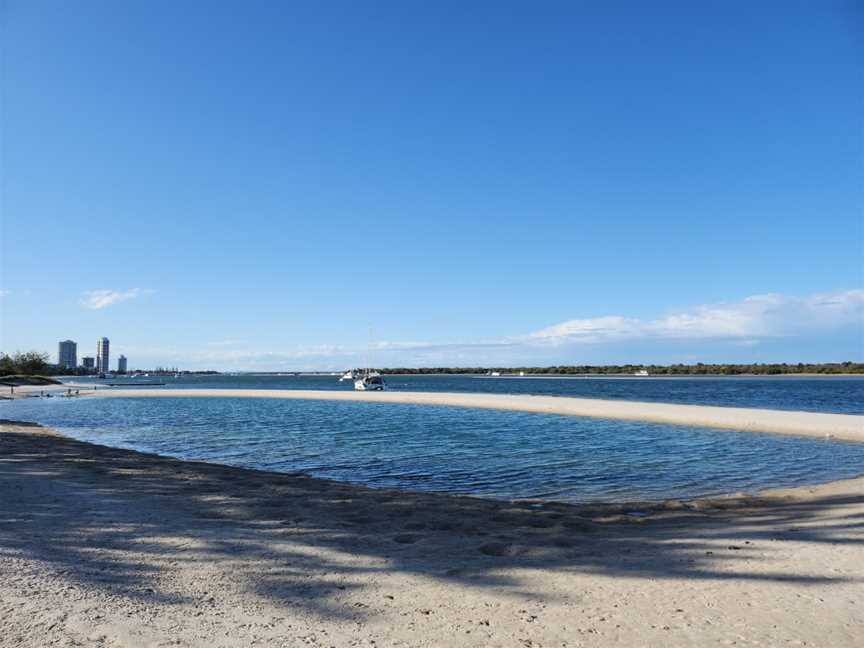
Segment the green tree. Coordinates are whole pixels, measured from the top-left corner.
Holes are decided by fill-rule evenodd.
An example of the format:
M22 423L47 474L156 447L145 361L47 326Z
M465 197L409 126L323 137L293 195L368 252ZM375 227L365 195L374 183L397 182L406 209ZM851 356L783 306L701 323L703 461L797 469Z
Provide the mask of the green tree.
M36 351L20 352L20 351L10 355L4 353L0 354L0 373L5 375L12 374L34 375L46 373L49 368L48 360L50 355Z

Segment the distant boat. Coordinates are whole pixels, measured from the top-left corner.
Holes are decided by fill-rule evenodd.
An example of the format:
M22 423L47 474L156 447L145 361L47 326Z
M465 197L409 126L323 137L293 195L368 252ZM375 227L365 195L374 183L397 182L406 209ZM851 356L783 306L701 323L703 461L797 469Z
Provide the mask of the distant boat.
M500 377L500 372L494 371L490 371L488 375L494 377Z
M370 342L366 357L366 368L362 370L358 370L349 372L352 376L354 380L354 389L358 391L383 391L385 388L385 383L380 373L372 370L370 367L369 356L371 349L371 342L372 332L370 329Z
M520 371L519 374L520 377L524 377L526 375L524 371Z
M367 369L366 371L354 380L354 389L358 391L383 391L385 388L385 383L380 373Z
M643 369L638 371L634 372L633 376L648 376L650 375L648 371Z
M340 382L348 380L354 380L356 377L354 370L350 370L346 372L339 378Z

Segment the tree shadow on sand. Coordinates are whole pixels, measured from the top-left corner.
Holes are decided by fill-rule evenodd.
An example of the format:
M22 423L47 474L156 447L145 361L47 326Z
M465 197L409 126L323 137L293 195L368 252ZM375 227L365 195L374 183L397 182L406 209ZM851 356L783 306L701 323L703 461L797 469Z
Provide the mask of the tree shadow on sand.
M170 604L193 600L204 607L212 600L206 584L179 588L168 576L190 562L212 571L214 579L231 575L220 587L252 592L274 603L301 607L324 617L357 618L369 612L351 598L365 575L402 572L476 588L492 587L517 594L541 595L525 590L518 573L524 569L553 569L572 573L652 579L744 579L806 584L844 582L848 579L780 572L771 568L772 554L787 541L831 546L863 543L864 516L841 508L864 503L864 496L846 494L805 501L775 498L733 498L652 504L585 506L500 502L464 497L376 490L301 476L268 473L172 459L89 444L46 434L42 429L8 425L0 433L0 558L31 558L62 578L131 598Z

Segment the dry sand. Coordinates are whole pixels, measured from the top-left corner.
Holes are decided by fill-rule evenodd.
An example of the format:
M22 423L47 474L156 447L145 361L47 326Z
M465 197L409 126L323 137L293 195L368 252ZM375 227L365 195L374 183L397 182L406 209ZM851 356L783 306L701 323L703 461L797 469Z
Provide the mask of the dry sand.
M641 507L647 517L631 517L632 506L577 507L555 504L540 506L425 494L373 490L320 480L174 460L65 439L37 426L0 424L0 644L4 646L443 646L864 646L864 478L768 494Z
M105 389L87 394L103 397L224 397L306 399L418 404L507 410L628 420L650 421L663 423L833 438L864 442L864 416L790 411L575 398L571 397L497 394L391 391L373 392L310 390L183 389Z

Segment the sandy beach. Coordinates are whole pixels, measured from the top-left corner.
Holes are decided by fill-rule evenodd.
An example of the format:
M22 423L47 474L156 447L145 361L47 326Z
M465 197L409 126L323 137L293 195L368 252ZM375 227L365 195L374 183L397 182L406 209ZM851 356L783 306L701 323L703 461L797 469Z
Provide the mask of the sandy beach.
M653 422L817 437L825 437L864 442L864 416L760 409L577 398L571 397L503 394L389 391L373 392L322 390L248 389L107 389L81 392L86 395L111 398L150 397L211 397L305 399L415 404L504 410Z
M690 502L583 507L506 502L369 489L315 479L180 461L61 438L43 427L0 423L0 646L674 646L713 645L764 646L860 646L864 638L864 478L815 487Z

